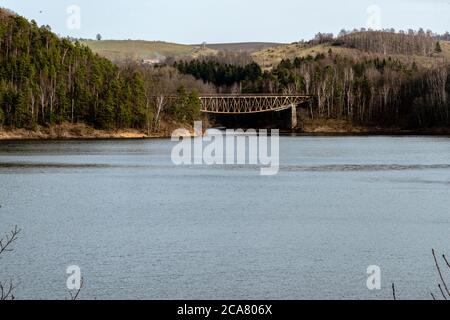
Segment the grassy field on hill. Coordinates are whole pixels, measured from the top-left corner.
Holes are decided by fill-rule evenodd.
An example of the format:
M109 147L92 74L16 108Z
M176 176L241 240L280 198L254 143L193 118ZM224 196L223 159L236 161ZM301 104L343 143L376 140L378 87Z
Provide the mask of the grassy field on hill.
M208 56L215 55L220 51L226 51L236 53L243 52L250 53L255 61L265 70L269 70L276 66L284 59L293 59L296 57L305 57L309 55L326 54L331 50L335 53L350 57L361 58L365 57L370 58L380 57L379 53L371 52L344 46L335 46L329 43L312 46L301 44L284 44L265 42L231 43L213 44L207 44L205 49L200 45L188 45L157 41L129 40L103 40L101 41L89 40L81 42L90 48L96 53L114 62L121 61L128 59L137 60L161 57L188 57L197 58L201 56ZM387 55L404 63L408 63L413 60L419 65L425 67L429 66L435 62L436 58L443 57L450 62L450 42L441 41L442 53L431 57L418 55L387 54Z
M199 46L195 46L155 41L129 40L103 40L99 41L89 40L81 42L90 48L96 53L114 62L121 61L128 59L137 60L163 57L177 57L186 56L197 57L201 55L211 55L217 53L211 49L203 49Z
M226 51L239 53L240 52L252 53L271 48L277 47L283 45L279 43L263 42L244 42L242 43L225 43L207 44L206 47L214 50L221 51Z
M188 57L197 58L200 56L208 56L215 55L220 51L225 51L235 53L253 53L271 48L275 48L283 45L278 43L261 42L233 43L208 44L204 47L201 45L188 45L156 41L130 40L103 40L99 41L91 40L86 40L81 43L86 45L96 53L114 62L121 61L128 59L137 60L155 58L162 56L167 57Z

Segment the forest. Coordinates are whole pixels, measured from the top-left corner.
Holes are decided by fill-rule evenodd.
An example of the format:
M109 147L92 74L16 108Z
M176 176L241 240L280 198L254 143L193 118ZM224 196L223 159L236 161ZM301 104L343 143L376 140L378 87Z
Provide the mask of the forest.
M175 63L174 65L180 72L189 74L208 83L214 84L221 92L238 93L260 93L305 94L315 96L315 100L309 105L309 114L311 118L318 117L350 120L362 125L381 126L399 126L411 128L446 126L450 125L450 65L437 55L442 51L439 40L429 34L423 33L406 34L387 32L359 32L345 35L336 39L321 35L315 38L330 45L328 52L282 60L280 64L271 70L262 71L257 65L249 64L243 67L209 60L195 60ZM370 55L354 56L338 53L340 47L353 48L372 53ZM429 65L416 62L416 58L422 56ZM400 53L403 59L396 58Z
M38 27L34 21L30 23L21 17L2 10L0 14L0 104L1 120L4 125L19 127L32 127L38 124L51 124L63 121L77 122L81 121L101 128L120 127L141 127L148 115L144 107L142 80L137 73L120 72L118 68L108 61L93 54L90 50L76 42L72 43L66 39L60 39L46 26Z
M38 125L48 126L54 124L65 122L75 123L80 122L102 129L134 128L153 130L158 126L155 120L155 95L161 92L179 94L180 99L175 104L163 110L175 119L190 120L199 110L199 99L193 99L196 93L182 87L184 82L195 83L195 80L184 81L187 77L175 75L164 70L150 70L129 64L118 66L95 54L88 48L77 42L72 42L68 39L61 39L52 32L48 26L38 27L34 21L29 22L24 18L0 8L0 125L19 128L34 128ZM179 87L171 88L178 83Z
M220 53L216 56L173 60L169 58L167 64L155 66L144 65L136 61L125 61L116 65L75 41L58 37L46 26L41 26L0 8L0 126L32 129L39 125L48 126L65 122L86 124L103 129L136 128L151 132L159 130L162 118L184 123L190 123L201 116L198 95L202 93L260 93L307 94L315 97L308 107L309 118L345 119L362 125L391 126L396 125L412 128L419 128L450 125L450 66L440 55L442 51L441 43L448 35L439 36L426 32L344 32L338 37L328 34L318 34L315 39L303 46L328 45L329 51L283 60L274 69L264 70L247 54ZM342 52L343 48L371 53L353 56ZM424 64L419 58L427 60Z

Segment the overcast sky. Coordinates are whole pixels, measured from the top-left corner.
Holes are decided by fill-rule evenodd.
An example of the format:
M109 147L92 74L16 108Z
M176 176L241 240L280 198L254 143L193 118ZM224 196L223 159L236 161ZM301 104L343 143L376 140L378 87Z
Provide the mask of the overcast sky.
M450 0L313 0L147 0L0 0L0 6L9 8L29 19L35 19L40 25L49 24L53 31L63 36L94 38L98 32L106 39L129 39L160 40L190 44L205 42L210 43L256 41L291 42L311 38L319 31L337 33L343 28L350 29L370 26L386 28L404 29L421 27L441 33L450 29ZM80 9L80 24L74 23L77 12L66 13L72 4Z

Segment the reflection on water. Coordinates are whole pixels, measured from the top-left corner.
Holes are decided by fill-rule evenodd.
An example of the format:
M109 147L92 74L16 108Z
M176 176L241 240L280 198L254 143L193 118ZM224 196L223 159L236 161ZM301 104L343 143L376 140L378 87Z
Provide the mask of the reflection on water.
M431 247L450 254L448 234L450 227L450 139L441 137L282 137L280 143L280 173L272 177L261 177L257 166L174 166L169 158L174 143L166 140L101 141L0 142L0 232L6 232L9 227L17 224L24 230L14 252L4 256L0 263L0 279L13 277L18 285L17 298L65 298L66 266L79 265L86 280L84 298L201 299L244 299L391 298L391 283L396 282L399 298L427 298L437 280L431 254ZM369 265L381 266L383 287L381 291L368 291L366 285L366 270Z

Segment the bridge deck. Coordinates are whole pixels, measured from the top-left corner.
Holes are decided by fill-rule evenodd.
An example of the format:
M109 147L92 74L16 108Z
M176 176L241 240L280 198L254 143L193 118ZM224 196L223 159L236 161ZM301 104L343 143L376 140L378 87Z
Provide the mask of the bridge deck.
M236 94L214 95L204 95L200 96L201 106L201 111L204 113L221 114L247 114L267 112L276 112L288 109L299 105L310 100L312 96L300 95L287 95L265 94Z

